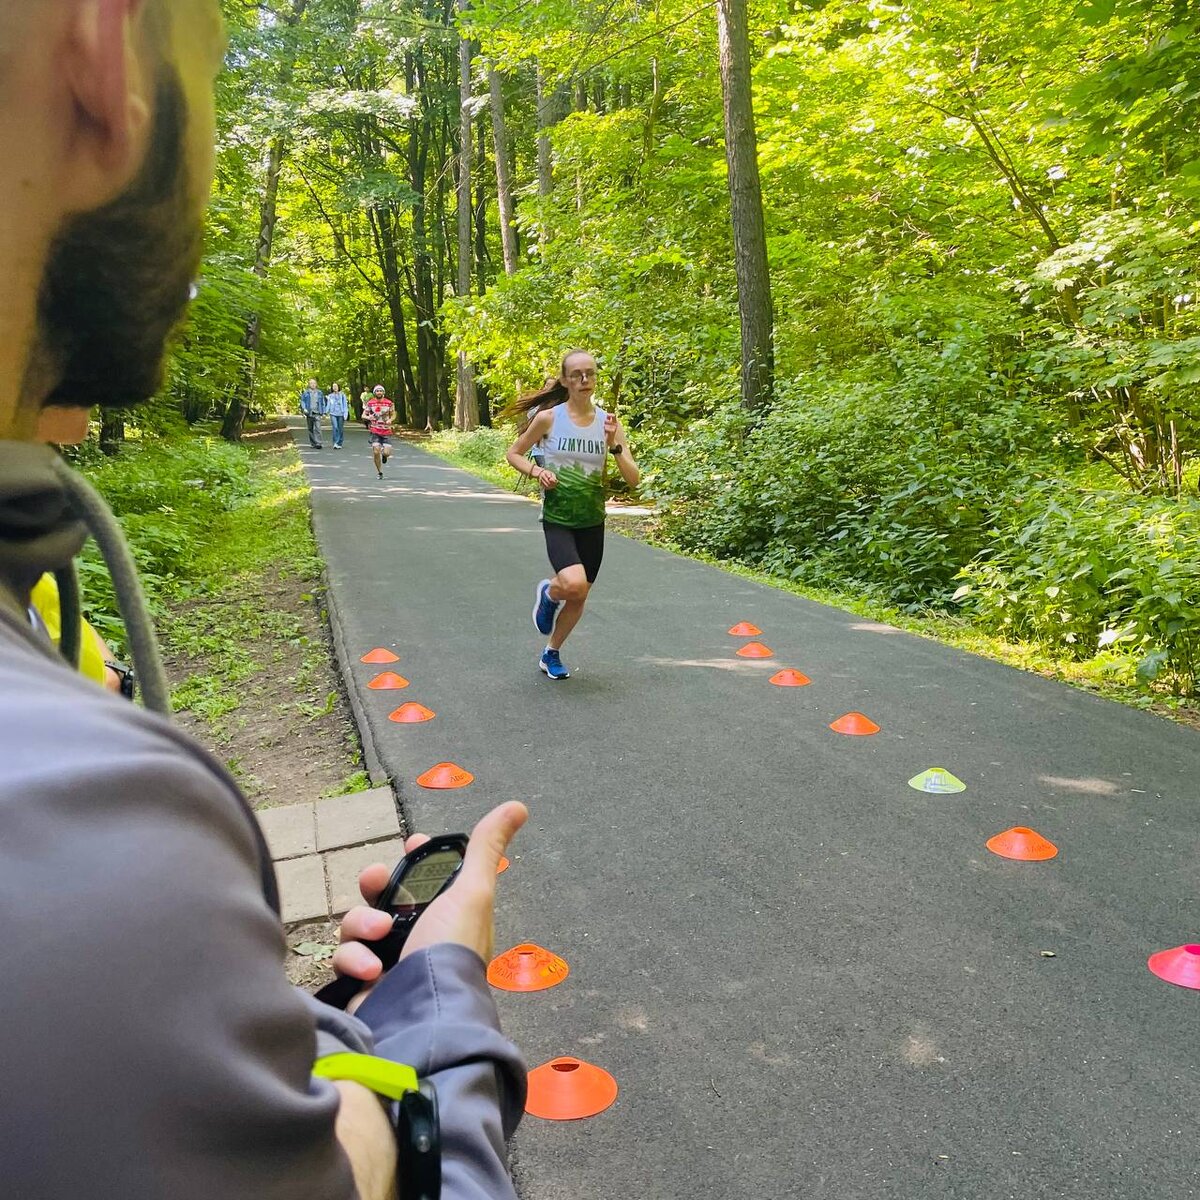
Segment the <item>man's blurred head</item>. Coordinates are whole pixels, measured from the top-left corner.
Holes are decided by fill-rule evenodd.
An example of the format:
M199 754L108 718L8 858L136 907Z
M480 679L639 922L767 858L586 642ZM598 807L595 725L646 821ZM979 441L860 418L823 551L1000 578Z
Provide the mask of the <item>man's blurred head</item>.
M23 382L18 395L0 396L0 436L33 437L44 405L127 405L148 398L160 387L165 343L187 305L199 258L202 217L211 181L213 156L212 82L224 45L217 0L0 0L0 211L6 212L6 229L0 232L0 274L8 281L0 296L0 369Z

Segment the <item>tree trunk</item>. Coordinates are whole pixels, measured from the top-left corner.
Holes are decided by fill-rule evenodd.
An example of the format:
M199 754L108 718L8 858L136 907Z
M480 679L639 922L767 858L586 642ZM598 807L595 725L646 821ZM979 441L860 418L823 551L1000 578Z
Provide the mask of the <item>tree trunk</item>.
M254 274L260 279L266 280L271 263L277 219L277 202L279 181L289 142L287 135L279 134L271 142L268 153L266 179L260 210L260 223L255 255ZM255 312L249 318L243 338L246 360L242 372L242 384L231 397L222 422L221 436L228 441L240 441L246 417L253 404L256 375L256 360L261 338L261 313ZM292 0L292 9L281 18L283 25L293 28L300 24L310 0ZM291 83L295 69L294 55L281 65L280 84L284 89Z
M99 448L105 456L114 456L118 454L125 441L125 431L124 412L109 409L103 409L101 419L101 426L99 436Z
M728 175L741 333L741 398L743 406L756 415L762 415L772 404L774 365L773 340L773 317L752 97L747 0L718 0L718 29Z
M488 76L489 80L499 216L505 274L510 276L515 273L517 265L517 251L513 215L513 206L508 148L508 142L501 75L489 65ZM541 139L539 135L539 169L541 154Z
M473 259L476 294L481 296L485 294L488 286L488 267L491 262L487 237L487 212L489 200L487 155L488 135L486 118L481 114L476 123L476 167L473 180L474 188L473 228L474 233ZM478 380L475 387L478 393Z
M469 38L460 34L459 47L460 117L457 192L457 297L466 299L471 292L472 258L472 191L473 125L471 111L471 78L472 48ZM463 432L478 427L478 403L473 370L464 353L457 354L457 382L454 420L455 428ZM470 0L456 0L460 19L468 12Z
M546 95L544 74L540 65L536 69L537 149L538 177L538 195L543 199L549 197L553 189L553 178L550 142L548 132L551 123L550 116L550 98Z
M427 427L435 410L437 393L436 344L433 328L434 318L432 271L428 241L427 174L430 131L427 113L414 113L410 126L408 149L409 180L412 191L413 286L416 315L418 392L411 416L414 427ZM412 53L406 57L406 81L408 94L413 95L419 83L423 89L423 74Z

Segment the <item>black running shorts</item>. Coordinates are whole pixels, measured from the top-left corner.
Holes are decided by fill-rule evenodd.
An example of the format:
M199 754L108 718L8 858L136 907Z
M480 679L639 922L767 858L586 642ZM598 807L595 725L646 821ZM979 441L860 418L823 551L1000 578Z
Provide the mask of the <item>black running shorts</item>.
M588 583L594 583L598 575L604 554L604 524L583 528L571 528L543 521L544 532L548 556L556 574L570 565L583 565Z

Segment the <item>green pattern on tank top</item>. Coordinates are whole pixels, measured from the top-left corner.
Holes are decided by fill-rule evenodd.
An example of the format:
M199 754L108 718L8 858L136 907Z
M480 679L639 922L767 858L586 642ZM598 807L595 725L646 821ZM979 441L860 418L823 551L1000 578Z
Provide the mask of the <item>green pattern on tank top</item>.
M603 478L603 465L607 450L603 432L604 411L597 407L595 419L590 427L580 428L570 421L563 406L555 411L555 421L542 444L548 468L554 471L558 482L555 488L543 491L543 520L570 528L589 528L605 522L605 500Z

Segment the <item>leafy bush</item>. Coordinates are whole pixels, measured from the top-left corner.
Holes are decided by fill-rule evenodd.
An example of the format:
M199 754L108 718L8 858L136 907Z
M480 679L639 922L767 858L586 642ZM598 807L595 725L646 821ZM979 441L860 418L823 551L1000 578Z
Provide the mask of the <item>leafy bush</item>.
M956 574L986 545L990 523L1017 479L1047 457L1050 440L1037 408L1009 397L1000 386L957 363L897 371L882 367L872 378L810 379L781 387L775 407L757 428L749 429L745 414L732 406L713 419L695 423L683 438L651 455L654 491L665 503L664 532L678 543L719 556L740 557L776 573L821 584L861 581L893 603L912 606L948 601Z
M481 467L494 466L505 463L505 454L515 435L514 431L489 428L480 428L458 436L454 440L455 450L468 462Z
M90 459L80 465L118 516L131 547L153 613L160 613L159 596L175 582L189 576L198 549L210 536L216 518L244 503L254 494L251 451L221 442L187 436L161 442L129 443L121 456L98 463ZM86 614L105 639L118 648L124 639L111 580L95 545L90 541L79 564Z
M1177 694L1195 694L1200 666L1200 503L1046 481L1031 487L994 528L990 547L961 574L965 581L957 596L980 624L1011 637L1035 638L1081 659L1111 648L1136 661L1138 678L1146 683L1162 677Z

